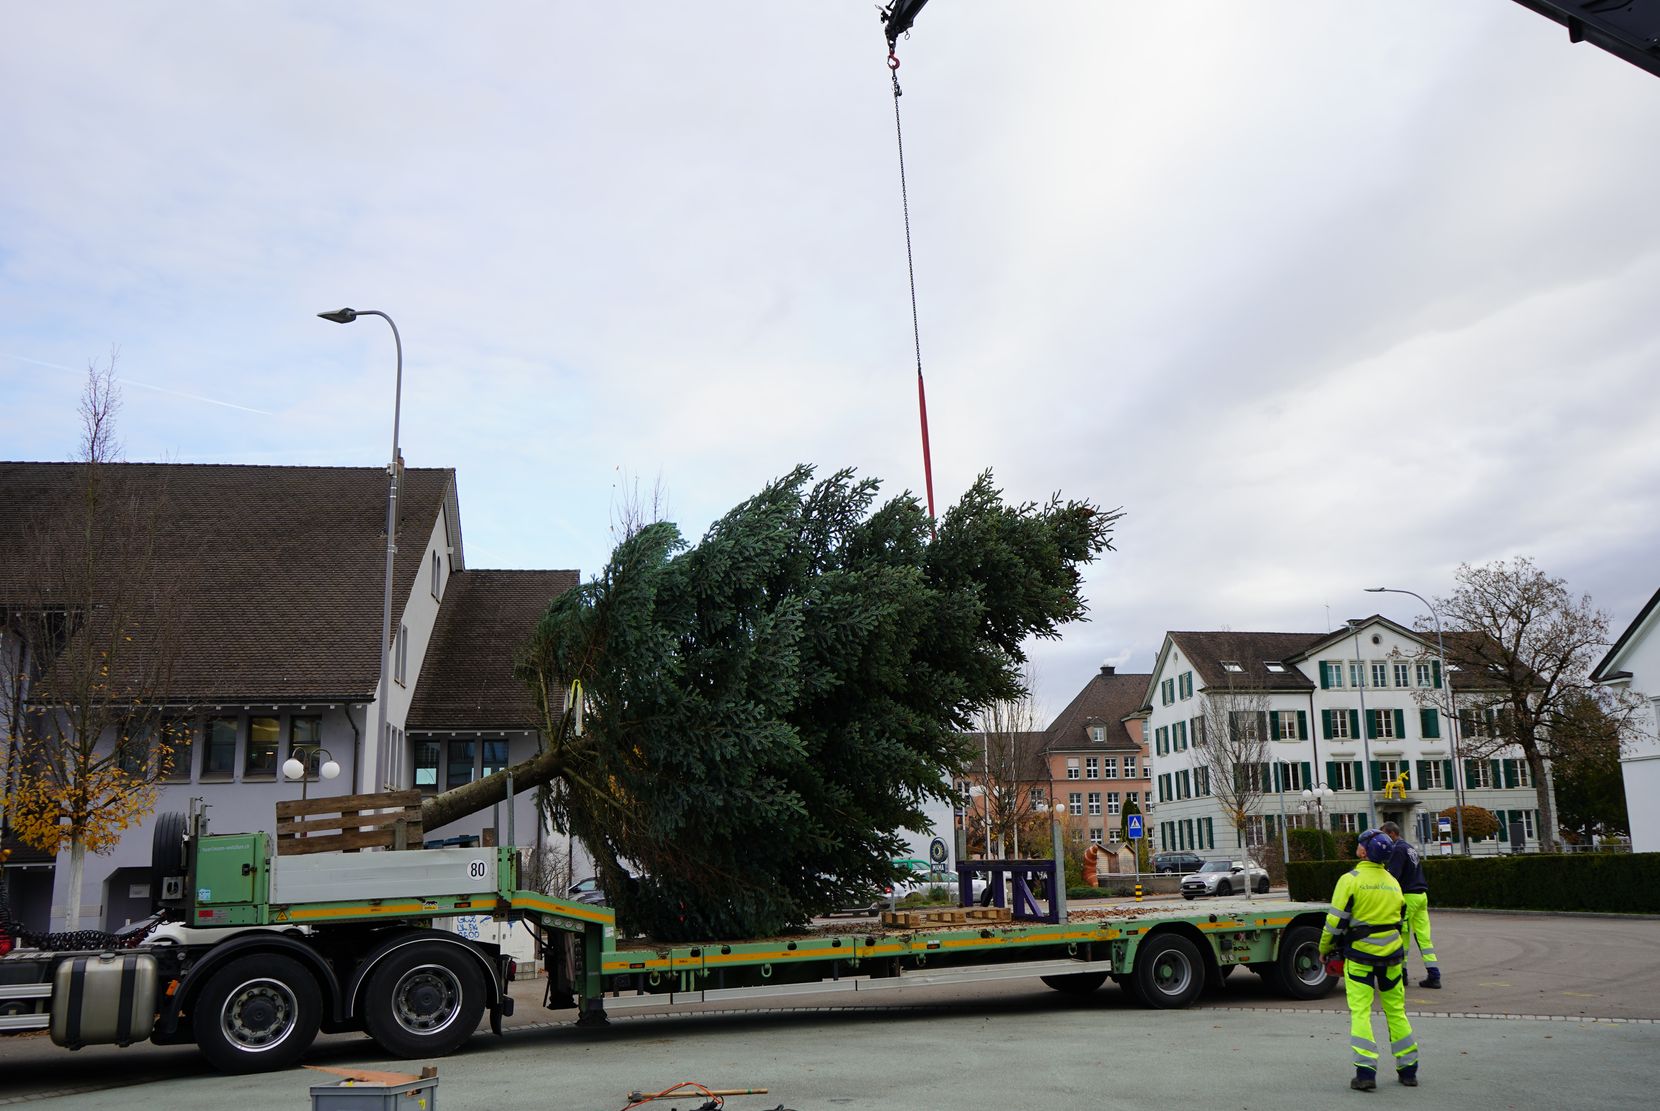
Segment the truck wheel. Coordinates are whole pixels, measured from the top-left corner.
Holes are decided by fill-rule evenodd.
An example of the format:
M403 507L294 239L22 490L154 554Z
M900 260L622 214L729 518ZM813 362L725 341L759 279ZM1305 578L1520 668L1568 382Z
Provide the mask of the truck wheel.
M1189 1005L1200 992L1204 983L1204 966L1194 945L1180 935L1167 933L1155 936L1144 943L1137 957L1133 974L1137 997L1147 1006L1157 1009L1183 1008Z
M1309 925L1298 925L1287 929L1282 937L1278 955L1265 978L1274 991L1289 998L1304 1000L1319 998L1329 994L1336 981L1325 972L1324 962L1319 953L1321 930Z
M477 1030L485 1004L484 987L477 960L450 944L418 944L392 953L374 972L366 988L363 1018L367 1031L388 1053L406 1058L448 1055Z
M190 1008L193 1031L202 1054L219 1070L229 1073L248 1073L285 1068L295 1063L312 1043L318 1031L321 1011L320 989L309 971L292 958L276 954L259 954L236 959L210 977Z
M1107 972L1092 972L1044 976L1040 978L1043 984L1062 993L1075 996L1085 996L1091 994L1103 984L1107 977Z

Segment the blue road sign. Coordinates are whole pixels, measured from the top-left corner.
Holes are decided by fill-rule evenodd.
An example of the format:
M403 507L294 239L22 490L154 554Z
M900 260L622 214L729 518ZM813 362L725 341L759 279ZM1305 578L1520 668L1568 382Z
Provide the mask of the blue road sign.
M1138 815L1129 815L1127 821L1127 827L1126 831L1127 837L1131 840L1140 840L1143 836L1143 829L1142 816Z

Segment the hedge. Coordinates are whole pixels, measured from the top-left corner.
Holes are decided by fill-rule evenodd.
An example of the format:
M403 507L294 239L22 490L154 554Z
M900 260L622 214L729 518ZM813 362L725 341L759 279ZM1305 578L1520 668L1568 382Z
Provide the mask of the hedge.
M1660 853L1620 854L1528 854L1477 858L1427 857L1423 862L1432 907L1551 911L1582 911L1660 914ZM1288 870L1288 894L1293 901L1328 902L1339 876L1353 867L1353 861L1293 861Z

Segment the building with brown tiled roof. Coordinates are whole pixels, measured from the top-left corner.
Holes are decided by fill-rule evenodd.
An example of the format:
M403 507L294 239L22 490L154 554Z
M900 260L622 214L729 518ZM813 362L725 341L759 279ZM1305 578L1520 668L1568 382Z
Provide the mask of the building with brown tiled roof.
M1219 857L1239 856L1238 833L1225 817L1210 780L1220 771L1202 753L1208 718L1266 739L1266 758L1257 768L1235 767L1234 779L1259 782L1243 832L1260 856L1284 854L1283 829L1320 824L1351 833L1392 819L1417 843L1442 841L1437 815L1459 801L1491 810L1537 843L1535 797L1519 748L1494 743L1493 720L1471 710L1491 700L1495 677L1458 666L1458 652L1445 675L1433 639L1375 614L1328 633L1174 631L1167 633L1144 692L1156 795L1148 828L1160 850L1192 850ZM1480 759L1459 750L1460 731L1483 730ZM1207 716L1207 707L1235 702L1252 708ZM1447 643L1456 646L1459 633L1447 633Z
M1148 674L1118 673L1113 665L1103 665L1052 723L1046 733L1046 751L1051 797L1067 804L1068 832L1075 841L1111 844L1121 839L1123 809L1133 800L1144 813L1151 798L1151 768L1143 731Z
M430 778L450 786L537 751L536 721L528 695L512 674L513 656L550 600L577 582L575 571L475 571L465 568L455 471L448 468L408 468L401 475L393 585L393 644L384 759L374 745L386 548L387 472L382 468L135 464L105 464L106 475L122 496L149 507L166 542L154 568L180 595L178 660L167 697L169 711L189 731L154 813L185 809L193 796L207 801L209 821L221 829L274 828L274 802L299 796L302 787L279 774L291 754L315 768L304 789L312 795L371 791ZM0 613L0 658L14 664L23 657L21 611L50 603L51 571L30 535L80 494L81 464L0 462ZM112 855L87 858L81 923L62 923L64 869L19 854L7 867L13 910L31 926L115 927L150 913L149 857L152 817L128 830ZM484 813L428 835L477 834L492 817ZM534 800L522 798L514 811L520 830L536 830ZM14 767L26 738L0 751L0 776ZM337 779L321 779L314 770L329 759L341 769Z

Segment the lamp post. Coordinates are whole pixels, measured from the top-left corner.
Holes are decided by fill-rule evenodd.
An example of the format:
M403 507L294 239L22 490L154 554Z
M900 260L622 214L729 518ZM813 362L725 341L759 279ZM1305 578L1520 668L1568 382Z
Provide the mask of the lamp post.
M1359 698L1359 715L1363 747L1363 774L1367 787L1368 811L1368 828L1376 828L1377 820L1370 754L1370 732L1367 719L1364 693L1368 669L1362 653L1359 637L1360 621L1354 620L1349 623L1353 636L1356 654L1352 676L1356 681L1356 687Z
M1055 875L1055 890L1050 901L1061 923L1067 920L1066 900L1066 884L1063 839L1061 816L1067 804L1059 801L1053 801L1050 808L1052 816L1052 839Z
M1334 791L1324 783L1318 782L1311 788L1305 789L1301 792L1301 808L1306 813L1315 813L1317 828L1323 832L1325 827L1324 823L1325 809L1329 799L1334 795ZM1323 859L1323 836L1320 840L1321 846L1321 859Z
M1459 836L1463 854L1468 857L1470 850L1464 827L1464 797L1460 779L1459 726L1450 670L1445 652L1442 627L1437 610L1427 599L1413 591L1396 588L1378 587L1364 589L1370 593L1389 592L1412 596L1423 604L1429 611L1436 630L1438 654L1440 658L1442 680L1447 702L1447 714L1453 770L1452 776Z
M377 775L385 783L391 770L387 742L387 710L391 648L391 616L394 564L396 549L396 511L398 494L400 458L398 444L399 423L401 414L401 384L402 362L401 338L392 317L379 310L342 309L316 314L321 318L340 324L353 323L359 316L379 316L388 323L394 337L396 353L396 371L392 441L386 528L386 551L383 596L383 618L380 639L380 672L377 689L376 741L369 749L366 771L358 771L360 781L366 789Z
M314 771L321 779L332 780L339 775L341 769L327 749L316 745L298 745L291 749L290 756L283 764L283 775L291 781L298 780L302 786L302 801L306 800L308 780Z
M975 784L970 787L969 794L971 798L981 798L984 817L984 848L983 859L992 860L991 846L992 826L990 807L991 797L990 789L985 784Z

